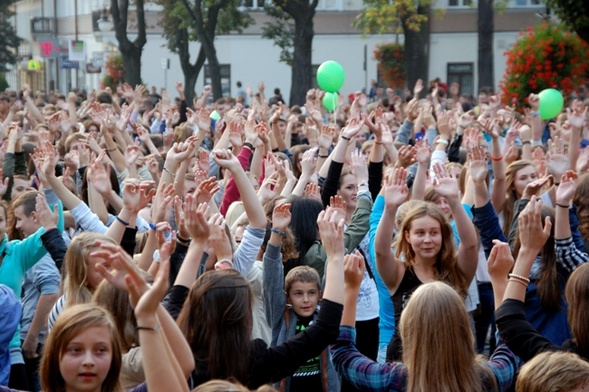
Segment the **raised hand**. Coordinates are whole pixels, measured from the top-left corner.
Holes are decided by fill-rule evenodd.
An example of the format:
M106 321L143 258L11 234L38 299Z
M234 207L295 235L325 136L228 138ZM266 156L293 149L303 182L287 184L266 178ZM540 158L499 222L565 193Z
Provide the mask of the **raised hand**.
M123 203L124 207L131 211L136 213L145 207L150 202L156 191L153 187L154 183L153 181L141 181L134 179L127 178L124 182L123 189Z
M301 164L301 175L306 175L304 176L310 177L313 173L315 169L317 159L315 155L317 151L317 148L311 148L303 153Z
M407 173L406 169L402 168L395 168L392 175L389 177L388 182L384 190L385 203L388 208L397 208L407 200L409 195L409 190L406 181L407 177Z
M328 206L325 210L321 211L317 220L320 236L324 249L329 259L338 255L343 257L345 249L343 238L344 226L344 219L338 217L338 212L334 209Z
M344 256L344 273L345 283L346 289L354 290L355 291L359 290L366 270L365 261L362 255L358 250L353 253Z
M429 163L431 156L431 148L429 144L425 138L423 138L415 143L415 149L416 153L415 158L418 163L422 165L426 165Z
M339 221L340 219L344 219L345 221L346 214L346 210L347 206L346 203L341 196L337 195L330 197L330 203L329 205L331 208L332 213L336 216L334 216L335 221Z
M48 231L57 227L58 219L58 207L59 206L55 205L52 211L47 203L44 195L40 194L36 196L35 203L36 220Z
M351 162L350 166L352 174L356 177L358 183L364 183L368 181L368 163L365 155L359 150L354 150L351 155Z
M573 109L567 108L567 118L570 125L577 130L581 130L584 126L587 118L588 108L582 101L576 100L572 104Z
M291 205L290 203L282 203L284 204L277 205L274 209L272 215L272 227L277 230L283 231L289 226L291 219L291 213L290 209Z
M198 203L208 203L216 192L218 192L220 188L217 182L217 178L213 176L207 179L206 179L199 184L194 194L196 198Z
M494 245L490 253L487 263L489 273L494 281L497 280L506 280L514 264L514 261L512 253L508 243L502 242L498 240L493 240Z
M171 203L174 197L174 184L167 184L161 181L153 198L153 202L151 206L151 218L153 222L157 223L162 222L166 222L171 209Z
M204 241L209 237L210 231L207 219L210 209L206 203L198 204L194 196L189 194L185 198L183 210L185 228L189 235L194 240L200 240Z
M399 149L398 154L398 159L397 164L404 168L408 167L416 161L415 154L416 156L416 151L415 147L408 145L404 145Z
M442 196L449 200L453 199L458 199L460 191L459 190L459 186L456 180L450 176L445 166L441 163L437 163L433 165L433 170L436 178L433 183L434 189Z
M535 180L531 182L525 187L522 195L522 199L527 200L531 199L533 196L537 196L540 191L548 182L548 181L552 179L552 175L550 175Z
M478 146L475 146L469 156L469 172L472 179L474 183L480 183L485 181L487 177L488 173L488 165L485 153L483 149Z
M556 191L556 204L564 206L568 206L570 203L574 195L577 188L578 182L578 176L573 170L569 170L561 177L561 181Z
M104 149L99 156L92 164L87 172L88 180L92 185L97 192L104 196L108 196L112 190L110 179L110 175L102 161L105 155Z
M238 169L241 167L239 162L237 158L233 154L230 150L224 149L217 149L213 151L213 159L220 167L228 169L231 171Z
M518 217L518 229L521 246L521 249L533 250L538 254L550 236L552 224L550 217L546 217L543 228L541 214L542 206L542 201L535 196L534 195Z

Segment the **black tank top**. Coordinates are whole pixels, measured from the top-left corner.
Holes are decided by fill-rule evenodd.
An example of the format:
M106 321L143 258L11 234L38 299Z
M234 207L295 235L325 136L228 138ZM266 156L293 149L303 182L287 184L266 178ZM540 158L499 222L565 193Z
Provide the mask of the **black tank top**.
M405 307L407 302L413 293L422 283L411 268L406 268L401 282L397 290L391 297L394 305L395 331L392 339L387 348L386 358L388 362L399 361L401 360L401 355L402 347L398 328L400 319L401 313Z

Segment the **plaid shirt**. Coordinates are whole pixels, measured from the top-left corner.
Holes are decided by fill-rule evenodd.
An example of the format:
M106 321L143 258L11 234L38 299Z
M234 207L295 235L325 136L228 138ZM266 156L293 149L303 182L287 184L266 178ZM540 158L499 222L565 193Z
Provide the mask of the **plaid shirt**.
M408 372L404 364L397 362L383 364L375 362L358 352L355 346L356 332L355 328L348 326L340 326L340 333L336 342L331 348L333 362L340 375L358 389L368 391L397 391L402 392L406 391ZM505 344L501 344L495 351L488 362L488 367L494 375L500 391L507 391L514 381L521 362L508 348ZM484 378L483 383L484 391L492 391L492 381Z

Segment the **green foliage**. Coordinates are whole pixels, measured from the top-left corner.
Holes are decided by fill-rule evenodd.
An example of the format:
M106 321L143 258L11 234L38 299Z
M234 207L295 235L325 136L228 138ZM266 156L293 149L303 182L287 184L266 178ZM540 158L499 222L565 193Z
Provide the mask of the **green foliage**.
M9 86L9 85L5 77L5 75L4 73L0 73L0 92L4 92Z
M558 17L575 31L585 42L589 43L589 2L586 0L547 0L547 6L554 10Z
M0 0L0 71L8 71L7 64L15 64L17 61L15 51L23 40L17 36L15 29L10 20L14 16L14 12L12 12L11 7L17 0Z
M569 32L555 24L544 23L536 27L528 27L527 31L521 32L512 49L505 52L507 59L507 66L504 77L500 84L503 98L506 104L522 107L530 93L537 93L548 88L556 88L563 92L565 96L572 92L575 87L586 80L589 75L589 63L585 60L589 54L589 46L576 35Z
M203 24L206 31L214 31L213 36L221 34L227 34L231 32L241 32L254 22L249 14L240 12L236 9L241 4L240 0L215 0L193 1L187 0L186 2L191 9L195 9L196 5L200 3L203 20ZM195 22L188 11L183 1L171 0L152 0L157 4L163 6L164 10L158 23L164 30L164 36L168 43L168 49L178 54L179 44L178 40L181 35L177 34L179 30L185 30L188 35L189 41L200 41L196 28ZM215 26L210 26L210 10L216 7L220 11L214 16L215 20Z
M387 0L364 0L364 7L354 22L355 27L359 29L366 34L377 33L379 34L392 32L400 34L403 30L402 24L408 29L414 31L419 31L421 27L427 20L427 15L418 13L418 6L428 6L432 4L432 0L397 0L393 1Z
M266 13L274 18L274 22L266 22L262 29L262 37L265 38L274 40L274 45L281 48L280 61L290 66L293 66L294 46L294 37L295 27L291 17L278 6L271 4L265 6Z

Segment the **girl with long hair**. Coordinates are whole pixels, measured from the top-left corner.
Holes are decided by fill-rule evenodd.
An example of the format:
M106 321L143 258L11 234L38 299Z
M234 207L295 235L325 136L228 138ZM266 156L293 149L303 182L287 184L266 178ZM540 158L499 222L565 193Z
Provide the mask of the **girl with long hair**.
M515 378L518 368L518 359L504 344L499 346L488 361L476 355L474 348L474 340L463 298L457 293L456 289L443 282L433 281L420 285L411 295L400 318L399 329L403 347L401 362L377 363L359 353L355 346L355 330L354 325L356 297L359 289L364 263L360 255L346 255L345 266L346 289L344 300L344 308L338 340L331 346L334 364L341 376L357 388L364 391L401 391L422 392L431 391L454 392L507 391Z
M110 264L105 262L105 260L91 255L91 253L97 249L96 241L115 243L111 238L101 234L90 232L83 232L74 238L69 245L65 255L62 273L62 278L61 297L58 299L50 313L48 323L49 329L52 329L53 325L61 312L66 308L78 304L87 303L91 302L93 293L102 281L103 277L96 271L96 265L106 263L105 268L110 268Z
M559 345L543 336L526 316L524 303L527 299L527 290L532 278L531 274L538 254L543 248L545 243L551 235L551 221L547 218L542 226L542 203L534 197L530 201L518 219L520 241L521 245L513 271L508 275L511 265L508 265L491 275L497 304L501 304L495 314L498 331L512 351L525 361L544 351L569 351L579 354L584 360L589 361L589 331L587 327L589 320L589 255L576 249L570 237L570 226L564 216L568 216L568 203L574 192L575 175L569 172L561 181L557 194L557 202L555 236L563 248L562 252L568 252L571 256L567 264L573 271L568 278L563 292L568 307L567 317L572 337ZM568 247L561 243L569 242Z
M442 211L433 203L424 202L408 211L400 227L394 244L395 252L391 252L391 241L393 237L393 219L400 205L406 201L409 193L406 183L407 172L403 168L395 170L384 190L385 200L385 210L378 227L375 240L376 261L378 270L391 295L395 309L395 325L398 326L402 310L414 290L422 284L434 280L439 280L450 284L465 299L468 288L474 276L477 265L478 240L475 230L460 201L457 181L450 177L443 165L436 163L433 167L436 177L433 188L447 200L461 241L456 253L454 244L452 228ZM387 352L387 360L396 360L400 358L401 347L397 328Z
M178 323L192 350L196 364L192 377L193 387L215 378L233 379L253 389L270 382L276 382L294 373L305 361L320 354L329 342L333 341L337 335L337 326L341 313L344 245L343 238L343 221L336 223L336 213L330 210L321 213L317 223L329 258L323 300L317 321L303 332L298 334L280 345L269 348L261 339L252 340L252 292L247 280L234 269L208 271L194 281L208 235L208 226L204 218L206 211L204 205L198 206L190 195L185 204L186 226L193 238L182 267L168 296L168 303L175 307L182 306ZM280 234L272 230L271 243L280 242Z
M579 254L576 248L583 249L582 241L577 240L577 219L573 209L565 208L558 220L563 228L558 234L553 229L537 255L534 267L529 275L530 283L526 290L525 312L528 319L541 334L556 344L561 344L571 336L566 317L566 311L567 305L562 295L566 281L576 265L580 264L577 257L571 260L573 256ZM485 181L487 174L487 163L477 150L473 149L470 162L470 175L475 187L473 214L473 221L479 231L483 247L488 255L495 239L507 242L507 238L503 233L489 198ZM524 189L523 197L517 204L517 214L525 207L531 196L536 193L549 181L550 177L545 177L529 183ZM521 230L515 220L510 231L514 233L513 248L514 255L516 258L521 248L520 236ZM554 222L556 212L551 207L542 206L541 211L543 218ZM569 192L564 205L568 206L573 194Z

